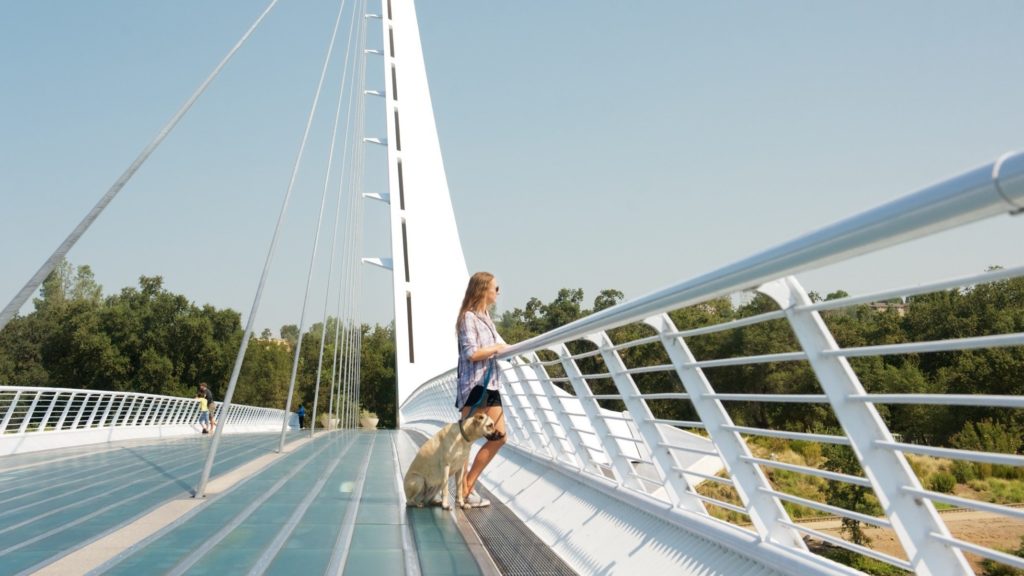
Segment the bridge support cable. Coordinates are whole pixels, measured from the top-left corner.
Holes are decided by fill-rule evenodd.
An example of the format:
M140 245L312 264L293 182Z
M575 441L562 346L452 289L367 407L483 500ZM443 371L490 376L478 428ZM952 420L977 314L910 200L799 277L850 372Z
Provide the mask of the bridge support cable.
M341 15L340 8L320 76L297 155L293 165L291 176L287 187L263 268L237 356L234 364L227 391L222 404L225 415L230 407L231 399L236 386L250 338L253 332L267 278L271 267L289 204L296 182L324 83ZM210 448L194 497L201 497L205 495L205 490L222 435L223 426L218 426L214 432ZM292 390L289 390L283 420L286 427L290 410Z
M337 323L335 333L335 359L332 371L332 387L337 388L338 408L344 407L344 411L339 410L338 419L340 427L349 428L347 413L350 409L352 401L346 385L348 378L351 348L348 344L351 333L352 318L350 312L355 295L352 283L352 270L354 265L352 244L357 233L356 224L358 217L356 207L356 174L360 170L358 159L362 151L359 138L362 132L362 123L360 119L360 109L363 103L362 95L365 85L362 71L364 67L362 51L358 49L353 52L357 65L353 67L351 95L359 100L350 100L346 150L351 146L351 155L346 151L345 158L348 165L338 193L348 192L344 196L346 203L346 222L344 228L349 231L344 237L341 260L345 263L342 269L336 308ZM365 10L365 2L361 2L355 9L361 21L355 46L360 47L365 44L365 24L360 17ZM353 111L352 102L359 102Z
M679 332L667 313L645 319L646 324L652 327L661 335L662 345L672 362L693 407L734 481L733 486L742 500L756 530L763 539L806 550L806 546L799 534L784 524L791 520L781 502L763 491L772 487L760 467L754 462L749 448L737 431L732 430L733 422L720 399L713 397L714 389L701 368L694 366L697 360L681 336L670 336Z
M289 412L296 381L299 359L300 361L303 336L305 330L306 314L313 274L315 267L327 190L326 186L322 194L315 229L314 236L300 317L297 341L295 348L286 404L286 413ZM347 0L341 0L338 12L330 40L314 102L309 115L310 124L315 115L335 46L338 29L345 6ZM278 452L283 452L288 423L287 418L283 421L279 441ZM315 417L315 406L311 418L311 430Z
M338 190L330 253L328 263L327 285L325 291L322 318L322 330L317 360L313 409L310 425L310 436L315 433L324 354L327 338L329 301L334 273L335 257L339 227L345 174L344 169L350 141L349 123L352 101L362 92L353 90L348 80L350 59L355 38L354 31L357 14L362 13L353 6L347 39L346 50L334 118L332 126L332 131L325 172L320 215L321 219L329 190L343 102L348 94L348 106L345 129L342 133L346 135L342 153L342 168L338 177ZM333 404L333 387L332 385L327 424L330 429ZM310 265L310 276L315 262L316 248L316 241ZM317 235L318 239L320 223L318 218Z
M351 349L349 342L351 335L353 320L351 312L357 292L353 289L352 270L355 265L352 246L356 235L357 209L356 173L358 169L358 157L362 151L357 137L361 132L358 108L352 111L350 99L350 127L348 134L350 138L346 143L346 150L352 144L352 156L346 155L346 160L349 164L339 191L339 203L343 192L348 192L344 196L346 203L346 222L344 227L348 232L344 238L341 260L345 263L342 269L336 308L337 323L335 333L335 358L332 373L332 391L336 386L338 399L337 404L339 408L344 407L344 413L339 409L338 420L341 427L348 428L347 412L352 404L352 400L346 386L350 371ZM353 94L362 94L361 63L353 69ZM355 45L362 46L365 24L361 24L359 31L359 40ZM362 61L362 54L358 49L355 57ZM361 3L357 10L361 14L364 9Z
M349 328L347 340L348 349L346 377L348 382L348 397L349 427L355 427L359 416L357 409L360 404L360 388L361 346L362 334L361 325L356 318L356 302L361 286L361 259L364 217L362 195L365 166L365 147L357 140L354 150L353 163L354 167L350 174L350 198L353 208L351 212L350 229L354 231L348 238L348 252L346 256L348 279L348 297L345 317L349 319ZM361 97L356 108L355 134L363 134L365 130L365 97ZM358 84L358 93L365 92L366 56L360 54L357 74ZM360 27L360 45L365 45L367 26L364 18ZM361 11L365 13L366 1L361 2Z
M948 538L951 534L930 500L917 498L903 488L921 489L921 483L901 451L878 449L878 442L892 442L892 435L873 404L847 401L850 397L864 395L866 391L846 358L824 354L840 348L817 311L800 310L799 306L810 306L811 300L795 277L790 276L761 286L757 290L772 298L783 309L798 341L807 354L809 362L830 402L835 416L851 442L851 447L890 522L915 572L940 576L971 573L971 569L961 550L932 537L933 533Z
M14 297L0 313L0 331L12 319L50 273L65 256L103 211L118 194L148 158L165 139L232 58L253 33L279 0L272 0L256 20L176 113L112 185L105 194Z

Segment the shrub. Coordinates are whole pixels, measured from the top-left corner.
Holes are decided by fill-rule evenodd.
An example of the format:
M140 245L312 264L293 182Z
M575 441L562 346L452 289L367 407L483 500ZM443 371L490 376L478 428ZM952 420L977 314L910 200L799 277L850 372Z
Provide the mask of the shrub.
M1024 576L1024 570L1019 569L1008 566L989 559L982 560L983 576ZM1024 537L1022 537L1020 546L1016 551L1006 550L1006 552L1016 556L1024 558Z
M951 470L952 474L954 475L958 483L967 483L977 478L977 472L973 463L971 462L957 460L952 463Z
M1019 503L1024 502L1024 482L1012 480L1006 480L998 478L989 478L988 485L990 492L989 501L1004 504Z
M932 475L929 480L930 488L934 491L944 493L952 493L958 479L952 474L945 472L939 472Z
M924 460L919 458L907 457L908 461L915 475L920 479L926 478L928 475L928 466Z
M822 448L820 443L815 442L795 440L793 441L791 447L795 452L803 456L805 462L808 466L815 467L822 461Z

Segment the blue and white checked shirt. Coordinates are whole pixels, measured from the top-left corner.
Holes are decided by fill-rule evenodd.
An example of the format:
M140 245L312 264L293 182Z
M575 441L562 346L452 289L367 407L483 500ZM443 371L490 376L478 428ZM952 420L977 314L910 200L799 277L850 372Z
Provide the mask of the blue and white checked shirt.
M492 346L499 343L506 344L498 333L488 313L480 315L467 311L464 315L464 321L458 335L459 352L458 387L456 405L459 409L464 406L472 389L478 385L485 385L487 389L498 390L498 369L495 365L491 371L489 382L483 383L489 365L495 363L492 357L480 361L474 362L468 359L479 349Z

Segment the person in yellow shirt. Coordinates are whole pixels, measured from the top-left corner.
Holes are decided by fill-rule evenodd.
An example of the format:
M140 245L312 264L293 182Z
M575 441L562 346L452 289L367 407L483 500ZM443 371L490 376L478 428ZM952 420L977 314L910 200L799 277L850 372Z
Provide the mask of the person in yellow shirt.
M202 434L209 434L209 425L210 421L209 406L206 396L200 390L195 397L199 401L200 409L199 419L198 422L202 428Z
M206 383L200 383L199 388L199 394L204 396L207 401L209 416L209 430L212 431L216 428L217 424L216 415L216 405L212 392Z

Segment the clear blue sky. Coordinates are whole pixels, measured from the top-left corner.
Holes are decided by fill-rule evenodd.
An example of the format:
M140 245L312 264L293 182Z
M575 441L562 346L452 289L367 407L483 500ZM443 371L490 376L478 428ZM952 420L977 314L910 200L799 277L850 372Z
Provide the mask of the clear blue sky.
M1024 2L1014 1L729 2L447 1L419 2L421 33L447 175L469 269L495 271L502 283L501 309L523 305L531 295L549 302L561 287L584 288L588 306L601 288L618 288L632 298L692 277L1024 147ZM0 304L8 300L142 149L261 11L265 1L4 0L0 31L0 247ZM90 264L108 294L135 283L139 275L163 275L167 287L202 303L248 312L300 138L337 5L332 1L285 1L69 256L73 264ZM800 277L808 290L859 292L1021 263L1024 219L1005 217L949 235ZM301 179L256 329L298 322L321 175ZM360 316L371 323L390 320L389 280L380 269L367 268ZM366 206L366 256L387 253L384 209ZM371 57L369 87L380 87L380 59ZM323 288L316 289L310 318L320 318ZM384 166L371 154L368 166Z

